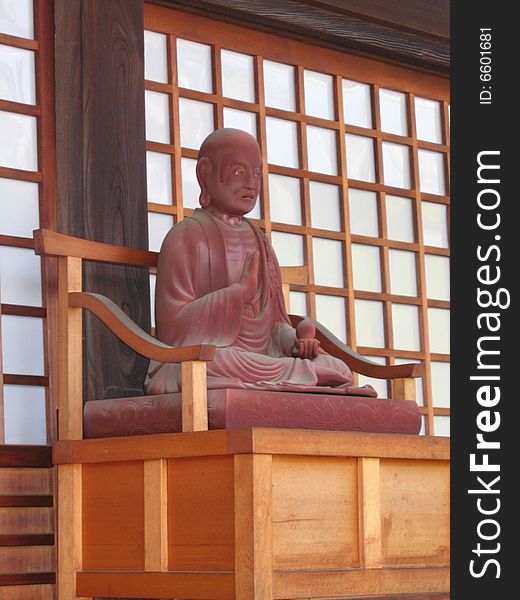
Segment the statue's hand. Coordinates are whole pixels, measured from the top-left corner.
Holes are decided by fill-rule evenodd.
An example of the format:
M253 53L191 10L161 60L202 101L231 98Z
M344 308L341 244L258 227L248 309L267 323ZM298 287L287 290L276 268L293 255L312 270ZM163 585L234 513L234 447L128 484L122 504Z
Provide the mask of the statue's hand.
M255 296L257 292L257 285L258 279L257 275L259 260L259 252L257 251L252 253L248 253L245 260L243 269L239 283L242 288L244 302L250 302Z
M296 339L294 348L295 348L294 354L299 358L309 359L313 359L320 354L320 343L317 339L313 338L305 338L301 339Z

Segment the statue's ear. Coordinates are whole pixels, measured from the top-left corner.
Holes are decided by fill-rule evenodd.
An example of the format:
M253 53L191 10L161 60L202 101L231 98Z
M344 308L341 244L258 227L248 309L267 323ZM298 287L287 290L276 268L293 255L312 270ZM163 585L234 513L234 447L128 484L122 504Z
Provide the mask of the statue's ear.
M196 174L201 190L199 201L202 207L206 207L210 204L211 200L207 185L208 178L212 169L212 165L211 160L207 157L202 157L198 159L196 167Z

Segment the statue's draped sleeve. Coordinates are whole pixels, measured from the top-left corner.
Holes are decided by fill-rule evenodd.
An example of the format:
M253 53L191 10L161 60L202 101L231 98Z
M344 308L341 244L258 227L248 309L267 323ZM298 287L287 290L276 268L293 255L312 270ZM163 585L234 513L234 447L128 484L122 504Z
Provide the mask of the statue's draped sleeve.
M197 344L214 344L220 346L232 345L240 330L243 299L241 286L237 283L227 285L226 272L212 273L211 264L226 265L223 245L217 240L207 240L207 232L197 219L184 219L166 237L159 257L156 297L156 318L158 339L175 347ZM226 269L223 265L219 271Z

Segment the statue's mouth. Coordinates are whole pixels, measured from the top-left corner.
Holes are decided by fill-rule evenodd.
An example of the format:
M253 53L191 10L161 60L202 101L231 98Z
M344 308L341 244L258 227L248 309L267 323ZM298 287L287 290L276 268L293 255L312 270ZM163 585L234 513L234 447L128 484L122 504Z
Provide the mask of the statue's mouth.
M242 195L242 198L248 200L254 200L254 194L246 194Z

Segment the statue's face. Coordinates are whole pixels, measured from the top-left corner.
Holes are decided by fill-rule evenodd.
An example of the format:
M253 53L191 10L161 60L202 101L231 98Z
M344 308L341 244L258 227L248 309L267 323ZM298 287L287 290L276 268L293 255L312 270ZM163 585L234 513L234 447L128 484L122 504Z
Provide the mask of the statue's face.
M216 209L226 214L242 216L249 212L254 208L260 189L262 177L262 161L258 144L253 138L249 140L241 136L237 136L215 149L210 159L212 167L206 178L206 186L211 199L211 205Z

